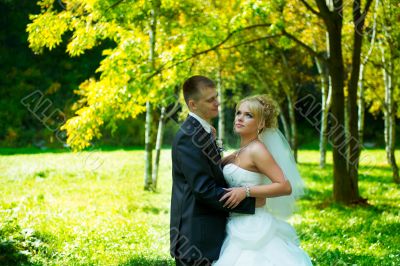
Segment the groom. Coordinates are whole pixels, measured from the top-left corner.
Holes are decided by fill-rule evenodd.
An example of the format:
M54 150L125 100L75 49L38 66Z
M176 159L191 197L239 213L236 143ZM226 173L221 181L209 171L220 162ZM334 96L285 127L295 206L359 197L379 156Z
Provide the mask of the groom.
M220 251L225 235L226 218L230 212L254 214L255 206L259 207L265 204L265 199L245 198L236 208L230 209L223 206L224 202L219 201L225 192L223 188L227 187L220 165L221 157L215 142L215 129L210 125L212 119L218 116L218 105L217 92L213 81L203 76L193 76L186 80L183 86L183 93L185 101L190 111L189 115L180 128L175 137L172 148L172 173L173 179L171 205L170 230L170 251L175 260L177 265L210 265L212 261L218 259Z

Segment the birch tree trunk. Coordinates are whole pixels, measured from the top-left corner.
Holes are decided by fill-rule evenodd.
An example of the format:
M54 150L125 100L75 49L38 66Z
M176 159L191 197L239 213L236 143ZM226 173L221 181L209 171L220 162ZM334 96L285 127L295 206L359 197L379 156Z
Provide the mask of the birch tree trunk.
M392 60L392 54L390 50L389 60L386 60L385 54L385 50L382 44L380 48L382 53L383 75L385 90L385 97L384 120L385 128L384 132L385 140L385 149L388 162L392 169L393 181L398 184L400 183L399 173L399 169L396 162L395 153L395 139L396 127L395 120L394 95L393 96L394 88L393 79L394 71L393 73L394 67Z
M326 164L326 158L328 139L328 116L330 108L331 102L331 98L332 88L328 71L327 66L322 63L316 56L315 60L320 77L321 85L321 101L322 105L321 110L320 137L319 147L320 153L320 168L324 168ZM328 33L326 33L326 43L327 57L329 57L329 50Z
M169 118L177 112L180 106L179 101L176 101L172 109L167 113L166 111L166 107L165 106L161 107L161 111L157 134L156 147L155 153L156 152L153 168L152 177L152 187L155 191L157 189L159 166L163 141L164 128L166 123L167 123Z
M166 109L163 105L161 108L161 112L159 122L157 134L156 147L156 151L152 175L152 187L155 191L157 188L158 175L160 156L161 156L161 152L163 137L164 126L165 122L165 117Z
M344 127L345 137L345 141L344 143L348 144L350 137L350 119L349 121L350 115L349 98L345 94L344 99L344 123L345 121ZM350 163L350 159L349 161L350 155L350 145L346 145L344 152L345 152L346 162L346 167L347 171L349 171Z
M364 141L364 131L365 113L365 109L364 76L364 72L365 66L368 62L375 45L377 20L377 12L379 4L379 0L375 0L375 5L373 19L372 33L371 37L370 46L367 53L362 62L360 66L360 74L358 84L358 96L357 94L358 100L358 133L359 137L360 147L362 149Z
M219 62L218 72L217 73L217 84L218 100L220 104L219 108L218 127L218 138L223 144L225 140L225 107L223 91L222 78L222 68L220 62ZM219 60L220 61L220 58L218 54L218 62Z
M328 139L328 116L330 108L331 100L330 96L332 91L331 86L329 81L329 77L326 70L321 73L321 89L322 97L321 101L322 105L321 115L320 134L320 168L324 168L326 164L326 158Z
M279 109L279 117L281 121L284 131L285 138L289 141L290 141L290 132L288 127L287 120L285 116L280 107L278 107Z
M152 172L152 145L151 141L152 115L152 108L151 104L148 100L146 103L146 110L145 131L145 182L144 189L147 190L151 190L152 188L152 178L151 180Z
M297 163L298 145L297 127L295 113L294 104L296 101L296 86L293 80L287 60L286 56L281 50L280 52L283 63L283 65L286 71L285 72L287 76L288 82L287 90L284 90L285 92L288 103L288 109L290 125L291 132L290 137L291 135L290 141L291 147L293 151L295 160Z
M152 116L153 108L151 102L148 100L146 103L146 110L145 133L145 163L144 186L145 190L153 190L152 183L152 154L153 150L152 135L152 126L153 128L152 120ZM160 0L153 0L152 2L153 8L151 12L150 27L149 33L150 41L149 61L152 69L155 69L155 52L157 21L157 17L159 12L160 4Z
M293 155L296 162L297 162L298 148L298 141L297 126L296 122L294 106L294 102L289 95L287 98L288 102L289 120L290 121L291 135L290 141L292 145Z
M364 69L365 65L363 62L360 67L360 75L358 85L358 96L357 94L358 100L358 130L359 140L361 144L361 148L363 147L364 141L364 136L365 116L365 107L364 78Z

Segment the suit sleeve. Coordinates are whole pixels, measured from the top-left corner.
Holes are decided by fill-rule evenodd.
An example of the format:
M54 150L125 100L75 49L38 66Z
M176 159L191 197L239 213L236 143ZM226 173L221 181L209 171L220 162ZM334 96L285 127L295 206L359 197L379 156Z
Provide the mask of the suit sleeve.
M195 146L190 137L185 135L177 142L177 154L181 169L196 199L210 206L210 207L228 212L233 212L249 214L255 214L255 197L246 198L235 208L231 209L223 207L224 202L220 202L219 199L227 192L217 185L212 175L211 169L205 153L200 148Z

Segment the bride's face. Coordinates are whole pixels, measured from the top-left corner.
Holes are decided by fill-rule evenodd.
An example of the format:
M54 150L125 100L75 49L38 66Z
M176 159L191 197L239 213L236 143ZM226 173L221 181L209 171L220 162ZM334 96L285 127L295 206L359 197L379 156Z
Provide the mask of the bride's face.
M241 135L257 134L258 130L258 122L254 115L250 110L247 102L243 102L239 107L236 112L235 119L234 128L235 132Z

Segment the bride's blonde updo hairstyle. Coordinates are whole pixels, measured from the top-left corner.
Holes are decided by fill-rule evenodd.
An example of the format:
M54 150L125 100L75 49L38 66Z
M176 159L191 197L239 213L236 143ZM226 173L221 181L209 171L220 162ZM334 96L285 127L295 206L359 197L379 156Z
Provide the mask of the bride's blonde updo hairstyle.
M277 118L279 114L279 111L277 103L267 95L257 95L253 96L247 97L241 100L236 106L236 113L240 105L246 102L250 111L259 122L259 126L260 130L259 129L258 135L262 133L264 129L269 128L277 128Z

